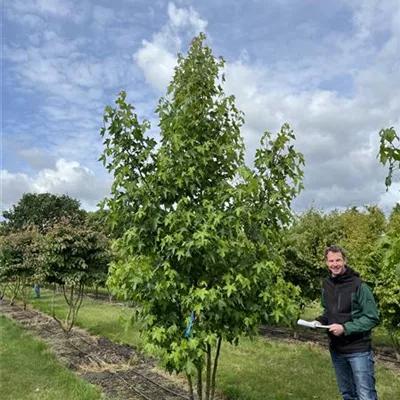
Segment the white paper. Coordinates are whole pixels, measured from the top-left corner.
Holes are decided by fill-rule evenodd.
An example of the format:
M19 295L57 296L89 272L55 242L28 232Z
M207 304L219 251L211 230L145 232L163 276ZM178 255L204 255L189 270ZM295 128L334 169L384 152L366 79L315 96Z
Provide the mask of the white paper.
M297 322L297 324L303 326L315 329L316 328L328 329L330 327L328 326L319 324L318 322L314 321L312 321L312 322L301 319L300 318Z

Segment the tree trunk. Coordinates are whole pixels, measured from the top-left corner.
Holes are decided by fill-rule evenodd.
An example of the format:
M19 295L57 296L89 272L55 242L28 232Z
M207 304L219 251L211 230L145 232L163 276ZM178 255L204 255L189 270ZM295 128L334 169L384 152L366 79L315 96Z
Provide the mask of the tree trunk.
M400 342L396 334L396 332L391 331L389 332L392 343L396 357L397 361L400 361Z
M201 361L197 366L196 364L197 372L197 391L198 399L201 400L202 400L203 396L203 383L202 379L203 367L201 363Z
M211 387L211 396L210 400L214 400L215 392L216 376L218 365L218 361L220 353L221 345L222 341L222 337L220 336L218 337L216 353L214 361L212 376Z
M194 400L194 396L193 387L192 378L190 374L187 374L188 383L189 389L189 398L190 400Z
M55 313L54 305L55 301L56 289L56 284L53 284L52 297L51 309L51 313L54 319Z
M211 388L211 378L212 360L211 345L207 343L206 347L207 349L207 358L206 377L206 387L205 400L210 400Z
M72 317L70 327L68 331L70 331L75 324L77 319L77 316L83 300L84 292L84 286L83 284L79 284L76 295L76 298L73 304L72 315Z
M19 292L20 288L20 280L18 277L11 285L11 294L10 305L14 305L14 302Z

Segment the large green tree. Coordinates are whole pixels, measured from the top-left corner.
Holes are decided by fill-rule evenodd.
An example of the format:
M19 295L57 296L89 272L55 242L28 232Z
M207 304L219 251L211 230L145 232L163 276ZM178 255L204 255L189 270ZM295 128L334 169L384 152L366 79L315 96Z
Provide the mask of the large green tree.
M257 150L253 170L244 164L244 146L240 133L244 115L235 108L234 96L226 96L221 85L225 79L220 70L224 67L224 59L216 59L204 42L204 34L192 41L187 57L180 56L165 98L160 98L158 109L161 143L145 135L150 125L147 121L139 122L133 107L126 102L126 94L122 92L116 101L117 108L107 107L103 132L105 147L102 159L108 170L114 174L111 197L105 201L111 220L117 225L126 220L129 228L115 246L118 261L113 264L108 282L114 292L139 305L137 311L147 338L148 349L160 356L167 370L187 373L192 399L196 379L198 399L213 399L218 361L222 340L237 343L241 334L257 335L260 323L289 320L296 308L296 289L284 280L277 246L281 236L281 229L291 220L290 203L301 187L303 157L290 144L295 135L286 124L273 140L269 132L263 135L261 147Z
M4 211L2 215L4 219L2 223L3 227L3 231L15 231L23 228L27 225L35 225L42 233L53 223L63 218L67 218L78 223L78 224L85 219L86 213L80 206L80 202L66 195L56 195L48 193L39 194L35 193L25 193L21 198L18 203L9 210Z

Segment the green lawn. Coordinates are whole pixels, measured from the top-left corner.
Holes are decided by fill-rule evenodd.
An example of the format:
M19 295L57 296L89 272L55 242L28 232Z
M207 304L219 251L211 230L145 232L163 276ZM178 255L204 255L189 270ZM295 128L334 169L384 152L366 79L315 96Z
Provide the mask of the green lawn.
M5 317L0 315L0 390L2 400L53 400L57 399L70 400L97 400L102 398L100 390L80 379L73 373L65 368L49 351L48 347L41 342L34 339L19 326Z
M217 388L232 399L249 400L284 400L288 399L305 400L317 399L326 400L339 400L336 383L327 350L314 345L301 343L297 344L281 343L258 338L252 341L243 338L238 348L225 343L222 348ZM129 316L130 309L113 304L85 299L78 318L78 324L92 332L109 338L117 342L128 343L140 348L143 344L143 340L140 336L137 327L132 327L126 330L118 323L120 315ZM400 376L378 364L377 369L377 387L381 400L400 400ZM49 313L51 296L49 292L43 291L42 300L33 299L32 304L37 308ZM55 304L55 310L58 315L66 310L62 296L57 296Z

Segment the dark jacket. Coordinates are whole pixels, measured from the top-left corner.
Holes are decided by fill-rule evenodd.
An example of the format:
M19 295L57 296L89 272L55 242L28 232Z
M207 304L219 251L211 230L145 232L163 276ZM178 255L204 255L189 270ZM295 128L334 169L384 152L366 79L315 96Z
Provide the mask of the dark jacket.
M351 353L367 351L371 349L371 330L379 324L379 316L373 294L369 287L362 281L357 272L346 266L346 271L342 274L338 276L330 276L324 280L322 292L322 302L324 313L316 319L324 325L329 325L335 323L343 325L345 330L344 334L340 336L336 336L329 332L328 333L329 342L332 349L340 353Z

